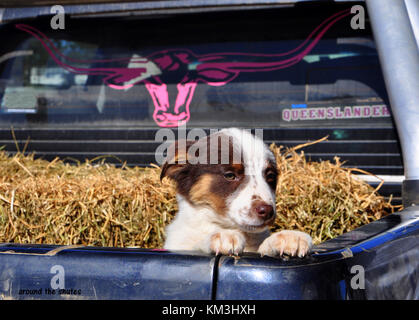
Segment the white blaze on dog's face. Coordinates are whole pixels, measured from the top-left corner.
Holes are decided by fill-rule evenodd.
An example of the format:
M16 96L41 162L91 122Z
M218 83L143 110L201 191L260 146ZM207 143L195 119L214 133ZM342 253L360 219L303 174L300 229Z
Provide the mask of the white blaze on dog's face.
M196 142L187 142L185 150L180 150L179 141L176 145L168 159L173 159L164 165L162 169L161 178L168 176L177 182L177 193L185 200L196 209L208 208L211 210L204 210L212 217L207 217L226 228L237 228L247 232L261 232L267 230L269 226L275 220L275 194L277 175L275 157L263 141L246 131L233 128L224 130L201 139ZM179 163L179 160L186 160L185 163ZM199 161L195 161L198 156ZM214 159L219 160L214 163Z
M241 229L248 232L259 232L268 228L275 218L275 191L277 179L277 173L275 157L263 141L246 131L235 129L227 129L220 132L233 137L233 144L241 147L242 164L244 168L244 180L241 186L232 194L227 198L228 208L227 214L237 225Z

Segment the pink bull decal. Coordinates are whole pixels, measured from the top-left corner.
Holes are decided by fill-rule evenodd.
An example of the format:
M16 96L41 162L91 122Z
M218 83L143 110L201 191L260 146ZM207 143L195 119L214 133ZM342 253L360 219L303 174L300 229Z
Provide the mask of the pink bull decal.
M301 61L317 44L323 36L334 24L350 14L350 9L336 13L328 18L312 31L310 35L299 46L288 52L277 54L231 53L214 53L198 55L188 49L172 49L155 52L144 58L130 58L82 61L71 59L63 55L43 33L33 27L17 23L16 28L25 31L38 39L56 63L72 73L104 76L103 83L109 87L118 90L128 89L138 83L144 83L152 99L154 106L153 119L160 127L175 127L187 123L190 118L190 111L189 107L196 87L199 82L205 83L212 86L220 86L228 83L244 72L267 72L290 67ZM178 82L177 86L178 94L174 104L170 103L165 78L174 75ZM112 65L116 62L123 62L131 65L131 67L111 67L83 68L72 66L71 62L99 63Z
M194 81L190 83L182 84L181 83L177 84L178 93L173 111L167 112L171 110L168 97L167 86L164 84L158 85L147 83L145 85L152 98L155 107L153 117L157 124L163 127L170 127L179 126L186 123L189 120L190 116L189 106L193 96L194 91L197 85Z

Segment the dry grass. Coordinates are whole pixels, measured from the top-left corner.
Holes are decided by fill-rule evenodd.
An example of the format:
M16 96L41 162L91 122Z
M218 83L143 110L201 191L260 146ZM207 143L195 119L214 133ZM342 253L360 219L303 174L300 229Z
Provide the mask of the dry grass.
M383 184L383 180L376 189L353 174L370 174L360 169L343 168L342 163L338 157L334 158L334 164L329 161L313 162L307 162L303 152L298 153L297 150L311 144L317 143L326 139L326 137L317 141L285 150L281 147L271 146L277 160L279 172L278 186L276 192L277 210L278 214L273 230L292 229L304 231L310 234L316 244L337 236L378 219L387 214L400 210L402 206L395 206L391 204L391 197L388 201L377 193Z
M65 163L58 158L50 162L19 153L12 157L4 151L0 151L0 242L33 243L69 245L74 244L101 246L161 248L164 240L164 228L170 222L177 210L174 185L169 179L159 180L160 169L156 167L146 168L117 168L99 159L73 164ZM390 204L366 183L353 177L352 170L343 168L338 158L335 163L325 162L308 162L302 153L296 153L302 146L287 150L273 145L271 148L277 157L280 174L277 192L277 202L278 216L274 229L298 229L310 233L317 244L379 218L383 215L398 209Z

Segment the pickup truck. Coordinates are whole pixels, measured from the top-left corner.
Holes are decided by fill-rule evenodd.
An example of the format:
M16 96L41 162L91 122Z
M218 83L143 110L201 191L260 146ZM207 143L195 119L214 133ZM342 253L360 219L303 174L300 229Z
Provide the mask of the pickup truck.
M0 243L0 299L160 299L235 300L324 299L348 300L359 299L419 299L419 210L419 147L419 4L416 0L362 1L234 0L206 1L131 1L121 2L86 0L74 5L69 1L33 1L5 1L0 5L0 84L0 144L12 153L30 137L27 151L35 151L37 156L50 160L56 157L81 160L107 154L134 166L146 166L155 161L157 130L180 127L209 129L229 127L262 128L264 141L287 147L328 136L328 140L305 148L306 156L314 161L331 160L338 155L347 166L367 170L380 178L367 180L373 186L384 180L380 193L405 206L403 210L315 246L311 255L305 258L284 260L247 254L240 257L203 255L197 252L170 252L165 250ZM62 275L66 288L53 288Z

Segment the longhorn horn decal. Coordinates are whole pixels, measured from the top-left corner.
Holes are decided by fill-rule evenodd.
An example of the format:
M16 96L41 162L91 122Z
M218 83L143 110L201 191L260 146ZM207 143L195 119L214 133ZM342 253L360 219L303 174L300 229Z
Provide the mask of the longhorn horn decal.
M40 31L33 27L22 24L17 24L15 27L30 34L39 40L52 59L60 66L68 71L76 74L99 75L105 75L103 82L107 85L116 89L121 89L124 87L118 88L123 83L146 72L146 67L130 68L102 67L98 68L82 68L73 66L60 60L59 57L72 62L81 63L89 63L89 64L102 62L111 63L129 61L129 59L124 58L120 59L98 60L91 60L87 61L83 60L78 60L67 57L58 50L50 39L49 39ZM144 63L144 67L148 61L141 60L135 62L140 63Z
M349 9L339 12L326 19L310 33L308 37L299 46L288 52L276 54L237 53L214 53L198 55L187 49L172 49L155 52L144 58L140 57L84 61L69 58L62 54L44 34L35 28L24 24L17 24L16 28L26 32L37 38L54 61L63 68L75 74L102 75L104 84L114 89L128 89L138 83L144 83L152 99L154 106L153 118L160 127L175 127L186 123L190 118L189 106L193 96L196 86L200 82L213 86L220 86L230 82L243 72L267 72L290 67L301 61L317 44L327 31L337 22L351 14ZM177 83L178 94L174 105L170 104L166 85L168 78L176 79ZM76 67L68 63L100 63L104 65L119 63L126 63L127 67L108 67L86 68Z

